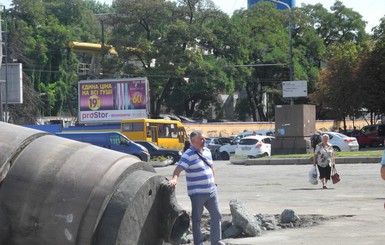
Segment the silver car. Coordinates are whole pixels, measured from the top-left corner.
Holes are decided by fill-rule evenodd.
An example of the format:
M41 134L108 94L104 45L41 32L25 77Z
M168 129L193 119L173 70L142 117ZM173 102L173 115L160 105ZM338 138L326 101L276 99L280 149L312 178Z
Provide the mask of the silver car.
M216 160L220 159L220 155L219 148L223 145L228 144L231 142L231 138L223 137L209 137L211 138L206 138L205 145L206 147L210 149L213 159L214 160Z
M329 143L332 144L334 151L340 152L341 151L358 151L359 149L359 145L357 139L354 137L350 137L340 133L334 132L322 132L321 135L326 134L329 136Z

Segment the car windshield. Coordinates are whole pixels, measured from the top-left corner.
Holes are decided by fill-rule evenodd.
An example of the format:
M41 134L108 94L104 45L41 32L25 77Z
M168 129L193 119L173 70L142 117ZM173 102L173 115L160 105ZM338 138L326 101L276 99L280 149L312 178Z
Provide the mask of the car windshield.
M232 143L236 144L237 143L240 141L241 137L240 136L236 136L232 141Z
M205 146L206 146L211 143L212 143L212 139L210 138L205 138Z
M239 143L239 145L254 145L258 143L260 141L256 139L241 139Z

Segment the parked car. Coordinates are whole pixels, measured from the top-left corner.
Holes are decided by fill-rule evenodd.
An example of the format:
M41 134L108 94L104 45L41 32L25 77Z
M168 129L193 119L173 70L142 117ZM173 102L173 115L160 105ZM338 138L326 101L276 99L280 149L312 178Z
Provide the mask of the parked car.
M243 155L248 157L249 158L253 158L261 156L270 156L271 154L271 144L274 137L268 136L261 136L258 135L254 136L250 136L242 138L239 142L237 146L235 151L235 155Z
M385 124L376 124L374 125L368 125L363 127L355 137L357 138L358 143L360 147L376 147L384 144L385 134Z
M275 130L256 130L254 131L256 135L267 136L275 136Z
M217 138L206 138L205 146L210 149L213 159L214 160L220 159L220 156L219 149L222 145L229 144L230 144L231 140L231 138L223 137L219 137Z
M220 159L225 160L229 160L231 155L235 153L235 150L239 141L244 137L251 136L254 134L254 131L246 131L241 133L232 139L232 141L228 144L222 145L219 149Z
M140 160L148 162L150 158L148 151L146 148L134 142L129 139L124 135L119 132L69 132L67 133L56 133L57 136L69 139L92 144L95 145L113 150L122 152L133 155L139 158Z
M241 133L234 137L232 141L228 144L226 144L220 147L219 150L220 158L223 160L229 160L230 156L235 153L235 150L239 141L243 138L249 136L257 135L264 136L274 136L275 133L274 130L255 130L253 131L245 131Z
M362 127L361 131L367 135L370 136L375 136L384 138L385 136L385 124L376 124L372 125L369 125Z
M172 160L172 164L174 164L180 160L182 153L180 150L174 149L163 148L158 146L151 142L145 141L135 141L135 143L139 144L146 148L147 149L149 153L151 158L154 158L162 156L168 158Z
M358 151L359 149L359 145L357 139L354 137L350 137L344 134L335 132L322 132L322 134L327 134L329 137L329 143L332 144L334 151L340 152L341 151Z
M381 145L383 145L383 141L380 137L370 136L367 135L361 132L360 133L355 136L355 137L357 140L360 148L369 147L377 147Z

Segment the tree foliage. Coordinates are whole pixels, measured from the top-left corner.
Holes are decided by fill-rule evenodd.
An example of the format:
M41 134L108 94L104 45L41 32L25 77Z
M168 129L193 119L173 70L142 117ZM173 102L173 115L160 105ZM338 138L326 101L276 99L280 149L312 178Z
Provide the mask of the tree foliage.
M288 103L281 97L281 82L289 79L289 18L291 23L294 76L294 80L307 80L310 97L297 99L296 103L316 103L319 119L324 117L344 119L348 116L359 116L363 109L377 116L384 113L384 84L385 30L384 18L374 30L371 40L365 30L365 22L360 14L336 1L329 11L320 4L306 5L288 10L278 11L272 3L261 1L249 10L238 10L230 17L223 13L209 0L115 0L112 7L94 0L14 0L8 15L9 59L23 63L24 81L24 104L10 107L14 118L64 114L76 115L78 78L77 72L78 56L68 51L70 41L103 42L114 45L120 56L105 60L103 64L104 78L138 76L146 76L150 81L151 113L155 118L162 112L171 112L185 116L206 117L210 106L214 105L219 119L222 114L218 98L220 94L245 90L246 100L240 100L237 106L239 119L246 120L250 115L254 121L269 120L264 102L267 93L271 104ZM101 34L101 22L105 33Z
M301 10L312 19L309 24L316 30L318 35L324 40L324 44L327 46L340 43L347 42L359 43L365 41L368 37L365 31L366 22L362 20L362 16L357 12L345 6L342 2L337 0L331 8L331 13L321 5L323 4L307 5L303 4Z
M373 42L373 46L372 50L368 54L361 57L361 61L358 65L359 72L358 79L361 85L360 94L359 98L362 100L363 106L370 114L370 119L371 123L375 123L375 119L379 116L385 114L385 18L382 18L380 23L374 30Z
M65 1L67 2L49 0L43 1L15 0L12 8L7 16L9 33L8 39L9 43L8 47L10 59L23 63L24 78L24 101L23 105L16 105L11 107L11 114L16 121L19 116L18 111L25 111L24 117L29 121L40 114L45 115L57 115L66 111L70 111L74 116L77 108L74 104L77 100L73 95L77 93L76 89L78 78L76 74L76 64L77 62L74 55L68 53L69 42L77 39L90 40L95 40L96 23L83 1L79 0Z
M358 71L357 65L361 56L364 52L363 48L355 44L347 42L331 46L329 50L330 54L328 61L327 68L322 71L319 77L319 94L322 99L320 102L322 103L324 107L331 109L331 114L335 119L344 121L344 127L346 130L346 124L345 119L350 115L357 115L362 107L362 102L359 98L361 94L361 82L357 79Z
M227 78L218 67L218 61L212 58L214 52L218 54L221 48L217 47L214 33L216 25L212 24L220 17L227 18L223 14L212 8L212 3L208 1L200 1L184 0L176 3L160 0L135 1L137 0L123 1L116 1L117 16L115 22L120 23L113 26L113 36L111 40L112 44L127 57L135 57L137 63L124 67L124 74L145 76L149 77L151 96L151 112L154 117L158 116L163 105L168 105L177 113L192 116L198 103L202 113L209 105L216 100L215 94L224 87Z

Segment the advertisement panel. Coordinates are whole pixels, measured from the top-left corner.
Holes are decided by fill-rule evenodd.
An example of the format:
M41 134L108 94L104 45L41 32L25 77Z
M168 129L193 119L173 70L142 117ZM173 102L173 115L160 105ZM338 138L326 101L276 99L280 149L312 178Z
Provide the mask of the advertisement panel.
M148 82L146 78L128 78L126 79L120 79L86 80L80 81L78 85L79 97L79 123L85 124L108 123L117 123L124 119L144 118L148 118Z

